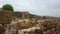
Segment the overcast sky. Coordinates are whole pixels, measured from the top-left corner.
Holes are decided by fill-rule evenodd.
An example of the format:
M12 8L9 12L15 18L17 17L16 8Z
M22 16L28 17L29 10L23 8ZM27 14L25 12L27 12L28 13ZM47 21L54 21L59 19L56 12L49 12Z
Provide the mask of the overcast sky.
M0 0L0 8L5 4L11 4L14 8L15 11L28 11L33 14L40 15L49 16L53 16L60 17L60 0Z

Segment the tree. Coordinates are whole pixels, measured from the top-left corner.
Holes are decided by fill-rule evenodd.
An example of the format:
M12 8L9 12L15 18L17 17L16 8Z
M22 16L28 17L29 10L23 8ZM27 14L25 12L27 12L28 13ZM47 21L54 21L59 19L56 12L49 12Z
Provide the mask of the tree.
M12 5L8 4L4 4L6 5L3 5L2 9L7 10L14 11Z

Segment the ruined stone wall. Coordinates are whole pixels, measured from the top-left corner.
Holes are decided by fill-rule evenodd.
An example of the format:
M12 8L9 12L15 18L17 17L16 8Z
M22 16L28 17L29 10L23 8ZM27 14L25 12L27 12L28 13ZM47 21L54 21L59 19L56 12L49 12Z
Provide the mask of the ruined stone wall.
M6 24L11 22L13 17L13 15L12 11L2 10L0 10L0 21L1 25L3 22L5 24L6 22Z

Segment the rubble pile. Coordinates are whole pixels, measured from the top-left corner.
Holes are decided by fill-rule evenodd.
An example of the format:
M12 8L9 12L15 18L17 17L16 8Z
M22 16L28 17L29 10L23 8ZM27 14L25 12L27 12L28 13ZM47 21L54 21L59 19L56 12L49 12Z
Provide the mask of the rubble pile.
M42 23L43 28L42 31L43 34L60 34L60 27L59 23L57 23L50 21L44 21L46 22Z

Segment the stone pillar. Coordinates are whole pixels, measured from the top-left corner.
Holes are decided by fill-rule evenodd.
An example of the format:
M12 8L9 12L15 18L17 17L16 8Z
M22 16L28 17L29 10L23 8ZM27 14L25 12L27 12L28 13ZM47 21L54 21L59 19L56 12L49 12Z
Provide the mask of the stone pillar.
M27 18L28 19L30 17L28 12L23 12L22 14L22 18Z

